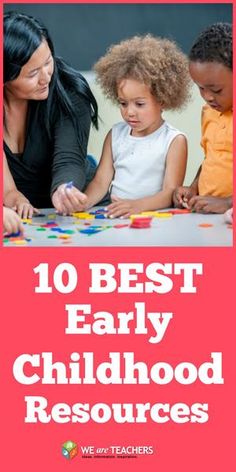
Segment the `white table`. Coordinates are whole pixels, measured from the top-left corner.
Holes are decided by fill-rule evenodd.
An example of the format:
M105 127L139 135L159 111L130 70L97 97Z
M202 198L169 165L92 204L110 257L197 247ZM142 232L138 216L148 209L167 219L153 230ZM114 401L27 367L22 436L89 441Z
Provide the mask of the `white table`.
M20 246L18 247L33 246L76 246L80 247L113 246L131 246L135 247L142 246L148 247L163 246L210 246L215 247L232 246L233 242L233 230L225 223L223 215L203 215L195 213L181 214L174 215L168 218L153 218L151 228L139 229L130 228L130 226L126 226L122 228L115 228L116 225L130 225L130 219L108 219L80 220L69 216L65 217L56 215L53 219L58 226L63 231L73 231L73 234L66 235L66 237L51 228L47 226L42 232L39 228L51 221L47 216L55 213L53 209L44 209L40 211L46 215L42 217L33 218L32 224L25 224L25 238L29 240L22 243L17 243L11 239L3 243L5 247ZM98 226L98 229L110 226L111 227L95 234L90 235L79 233L80 229L90 228L89 224L93 226ZM200 227L199 224L208 224L213 225L208 227Z
M31 225L25 224L25 238L31 240L20 243L9 240L3 243L5 247L20 246L18 247L33 246L58 246L69 247L73 246L82 247L129 246L135 247L144 246L156 247L160 246L179 247L184 246L205 247L203 246L216 247L233 246L233 230L225 223L223 215L205 215L193 213L185 214L178 214L168 218L153 218L151 227L146 229L135 229L128 226L121 228L115 228L116 225L130 225L130 219L109 219L79 220L72 217L65 217L57 215L54 219L56 223L62 230L73 231L73 234L67 235L67 239L63 239L63 233L58 233L47 226L42 232L38 229L49 221L48 215L55 213L53 209L45 209L40 211L46 215L42 217L33 218ZM93 226L104 227L110 226L111 227L92 235L82 234L78 230L88 228L89 224ZM213 225L208 227L200 227L199 224L208 224Z

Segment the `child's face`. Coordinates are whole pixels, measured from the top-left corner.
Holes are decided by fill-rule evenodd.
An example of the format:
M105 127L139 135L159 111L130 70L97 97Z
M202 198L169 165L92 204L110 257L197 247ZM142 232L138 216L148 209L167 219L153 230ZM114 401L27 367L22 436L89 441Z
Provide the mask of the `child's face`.
M189 67L191 76L193 80L199 88L201 95L210 107L222 113L231 110L233 105L233 96L232 71L227 67L217 62L191 62Z
M123 79L118 85L117 91L121 114L123 118L129 125L132 129L132 136L146 136L158 129L162 123L161 112L161 106L151 92L148 86L140 82L133 79Z

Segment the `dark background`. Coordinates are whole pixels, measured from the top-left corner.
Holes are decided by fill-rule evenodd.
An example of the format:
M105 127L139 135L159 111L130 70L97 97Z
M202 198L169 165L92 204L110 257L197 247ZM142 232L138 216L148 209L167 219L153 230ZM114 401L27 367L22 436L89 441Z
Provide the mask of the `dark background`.
M63 57L75 67L83 71L90 70L99 57L104 54L108 46L121 40L132 36L136 34L151 33L157 36L164 36L176 41L187 54L193 41L204 28L212 23L219 21L232 22L232 4L123 4L23 4L7 4L3 7L5 12L15 10L26 13L42 20L48 29L53 40L57 54Z

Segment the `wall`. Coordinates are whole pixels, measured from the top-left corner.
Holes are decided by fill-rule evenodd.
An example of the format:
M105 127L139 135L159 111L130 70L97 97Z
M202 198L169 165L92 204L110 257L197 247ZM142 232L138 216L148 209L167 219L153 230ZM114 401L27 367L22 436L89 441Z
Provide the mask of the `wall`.
M152 4L67 4L42 4L38 3L27 4L21 3L19 4L5 4L4 11L17 10L41 19L49 30L55 44L57 54L62 56L75 67L81 70L90 70L99 57L103 54L109 45L136 34L151 33L158 36L164 36L176 41L187 54L192 43L199 33L203 29L211 23L218 21L232 21L232 5L223 3L183 4L166 4L162 3Z

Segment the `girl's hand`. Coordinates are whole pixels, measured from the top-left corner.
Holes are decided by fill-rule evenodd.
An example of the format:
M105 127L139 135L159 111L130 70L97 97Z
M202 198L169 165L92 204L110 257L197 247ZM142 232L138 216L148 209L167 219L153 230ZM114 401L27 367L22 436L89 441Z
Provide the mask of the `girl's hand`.
M194 210L195 212L202 213L215 213L219 214L224 213L227 209L228 211L229 207L228 198L223 198L211 196L196 196L192 198L191 198L188 203L191 210Z
M24 228L19 216L16 212L9 208L3 207L3 222L4 232L11 233L24 232Z
M82 211L86 208L87 196L83 193L79 191L76 187L72 186L68 187L67 184L61 184L54 193L52 197L52 201L55 208L58 212L64 215L69 215L74 212L78 211Z
M111 196L112 203L108 205L107 209L108 211L107 216L111 218L117 218L119 217L128 218L131 216L130 215L138 213L142 211L140 203L140 200L121 199L115 196Z
M185 208L189 208L189 200L196 195L197 195L197 190L194 188L193 187L181 186L182 187L177 187L173 193L173 200L174 206L180 208L184 207Z

